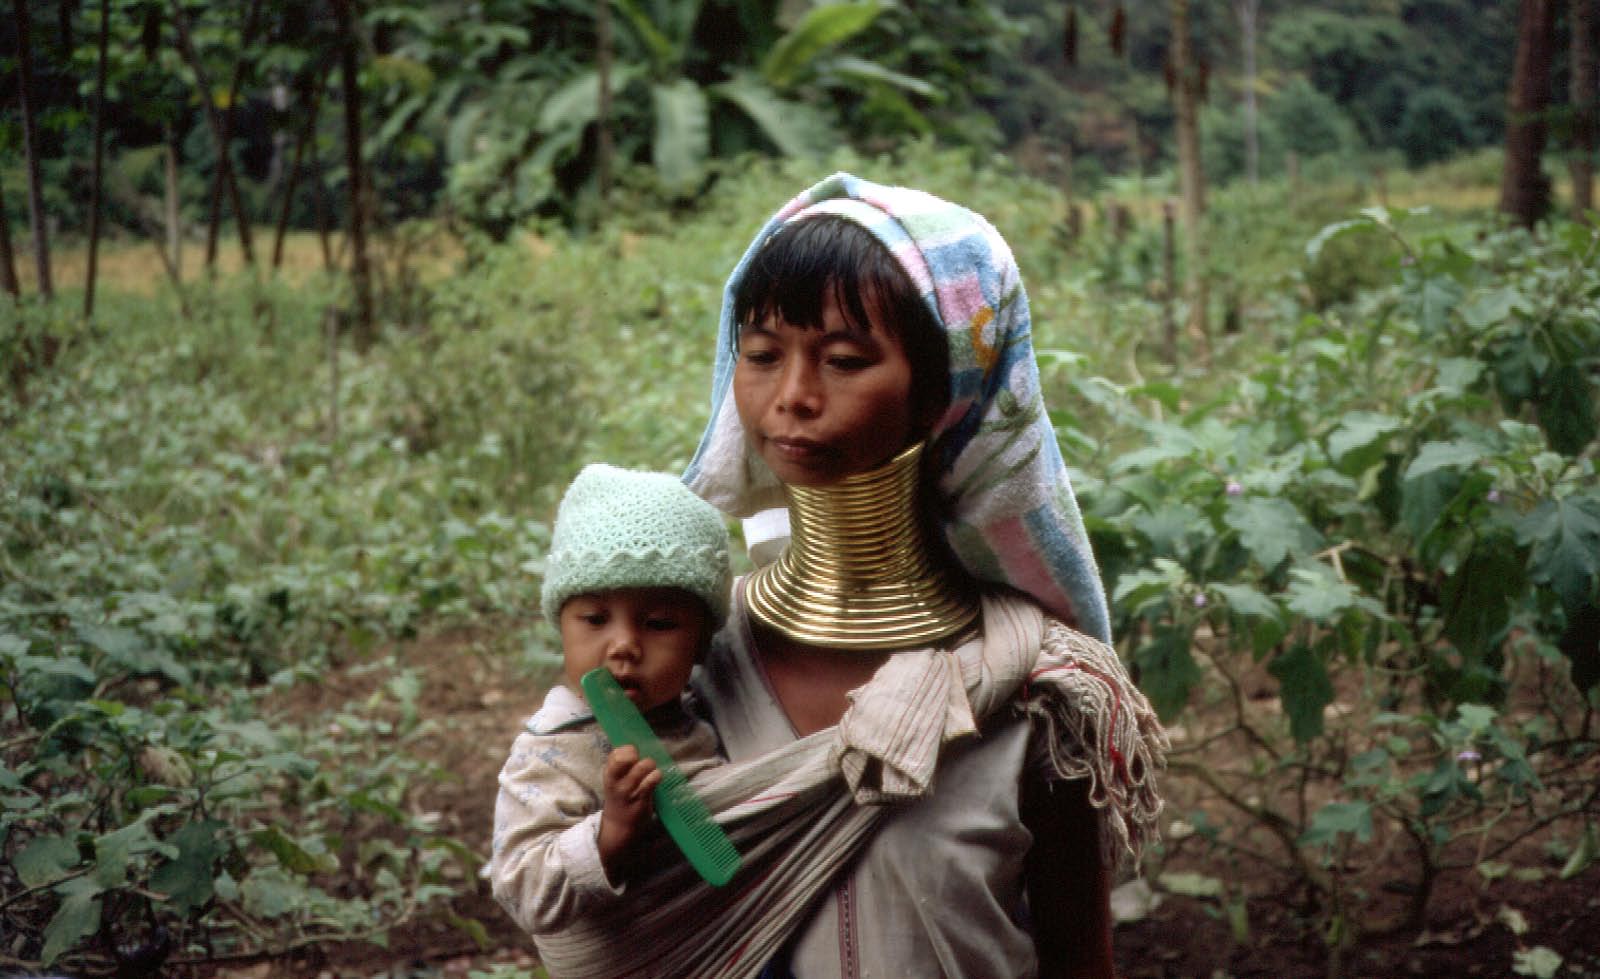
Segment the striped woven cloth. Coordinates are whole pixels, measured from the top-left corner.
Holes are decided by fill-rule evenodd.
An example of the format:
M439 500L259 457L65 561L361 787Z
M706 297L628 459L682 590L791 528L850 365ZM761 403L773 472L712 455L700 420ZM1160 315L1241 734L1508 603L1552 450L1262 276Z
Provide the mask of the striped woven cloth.
M1047 611L1104 642L1111 639L1106 599L1084 525L1041 393L1027 298L1012 251L996 230L977 213L919 190L881 185L839 172L797 196L766 223L734 270L725 289L713 379L711 420L684 478L692 489L727 513L743 518L785 504L777 481L763 462L748 451L730 390L735 363L734 295L747 266L769 236L786 222L818 214L834 214L859 223L887 247L922 294L948 336L951 374L949 408L933 430L930 445L937 457L944 537L967 572L981 581L1007 585L1032 595Z
M1019 596L984 597L982 636L958 647L898 653L863 687L854 692L842 722L758 759L707 770L693 785L742 853L743 866L727 887L713 888L699 879L665 837L657 833L639 865L655 868L651 874L628 882L617 904L560 932L534 935L543 965L554 979L612 979L637 976L715 979L758 976L894 805L918 799L931 790L942 746L976 734L981 720L1003 710L1022 710L1044 725L1059 776L1090 779L1089 799L1101 812L1106 857L1134 856L1153 834L1160 805L1154 782L1168 743L1145 698L1130 684L1112 648L1044 617L1035 604Z

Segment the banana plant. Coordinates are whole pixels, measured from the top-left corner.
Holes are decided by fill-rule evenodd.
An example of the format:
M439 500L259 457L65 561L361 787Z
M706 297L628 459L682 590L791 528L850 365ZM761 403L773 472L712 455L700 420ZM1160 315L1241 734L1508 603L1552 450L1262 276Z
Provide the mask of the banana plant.
M622 126L619 150L628 144L627 121L643 121L649 128L648 157L663 188L674 195L691 195L701 183L715 144L737 149L751 144L751 132L785 155L802 156L817 152L833 141L833 123L827 111L804 99L804 83L815 79L822 63L850 39L868 28L886 7L877 0L857 0L812 7L783 33L769 21L750 33L778 38L758 59L733 47L721 52L698 38L703 0L609 0L627 29L623 37L628 47L612 76ZM540 120L540 130L557 143L574 146L598 115L598 81L595 71L588 68L550 96ZM752 3L743 13L747 22L762 16Z

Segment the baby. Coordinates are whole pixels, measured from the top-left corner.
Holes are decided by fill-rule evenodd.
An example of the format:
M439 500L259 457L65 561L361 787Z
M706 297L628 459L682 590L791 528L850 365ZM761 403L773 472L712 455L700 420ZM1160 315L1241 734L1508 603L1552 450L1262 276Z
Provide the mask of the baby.
M491 858L484 870L497 900L522 927L535 936L557 930L623 891L631 849L652 814L652 791L662 778L659 769L630 746L612 748L580 693L579 678L596 667L608 668L688 777L718 763L716 734L686 711L681 696L694 666L727 616L731 582L726 528L718 511L694 495L675 477L596 464L586 467L571 484L558 509L542 593L543 615L560 628L564 683L553 688L517 738L500 776Z

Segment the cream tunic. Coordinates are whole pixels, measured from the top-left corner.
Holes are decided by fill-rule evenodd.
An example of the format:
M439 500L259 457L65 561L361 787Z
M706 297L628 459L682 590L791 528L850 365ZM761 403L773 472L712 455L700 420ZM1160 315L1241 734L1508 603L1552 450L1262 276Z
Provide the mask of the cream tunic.
M1018 796L1024 772L1044 762L1030 750L1031 724L1024 718L996 717L980 738L955 743L941 755L932 794L889 814L849 876L833 888L793 941L790 966L796 979L886 979L890 977L951 977L1025 979L1038 975L1036 951L1025 921L1024 861L1033 837L1021 822ZM746 611L736 589L735 609L697 678L696 694L708 710L730 759L739 762L796 740L796 735L752 654L753 643Z

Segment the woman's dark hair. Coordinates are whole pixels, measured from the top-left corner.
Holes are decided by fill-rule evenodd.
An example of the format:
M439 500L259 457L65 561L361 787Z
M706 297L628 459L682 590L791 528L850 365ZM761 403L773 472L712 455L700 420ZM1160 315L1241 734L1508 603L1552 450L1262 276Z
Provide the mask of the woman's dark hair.
M763 322L772 317L802 328L822 328L825 299L832 295L849 330L869 332L869 308L875 309L883 326L903 344L913 369L911 397L916 416L930 423L944 411L949 395L949 350L945 332L908 276L883 243L856 222L833 215L820 215L789 223L771 234L752 258L734 294L734 324L741 326Z

